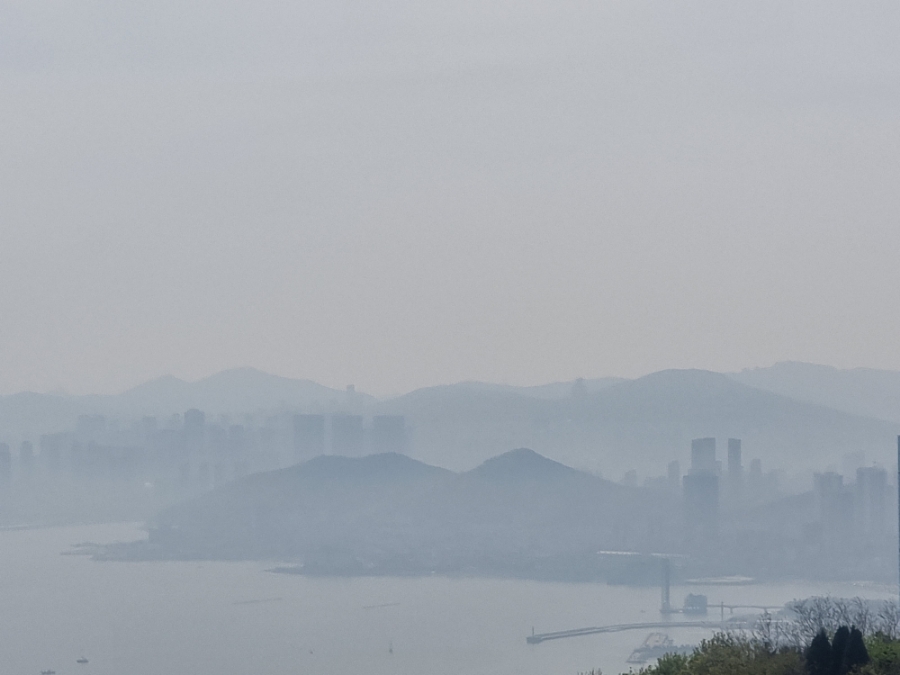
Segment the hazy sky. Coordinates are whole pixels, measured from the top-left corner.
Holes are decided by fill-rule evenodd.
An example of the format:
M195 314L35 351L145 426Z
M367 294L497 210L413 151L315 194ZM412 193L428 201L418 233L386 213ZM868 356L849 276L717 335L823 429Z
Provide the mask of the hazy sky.
M102 1L0 0L0 393L25 389L112 392L168 372L191 380L239 364L383 394L462 378L527 383L601 375L632 376L671 366L733 370L788 359L900 369L900 2L677 2L526 0Z

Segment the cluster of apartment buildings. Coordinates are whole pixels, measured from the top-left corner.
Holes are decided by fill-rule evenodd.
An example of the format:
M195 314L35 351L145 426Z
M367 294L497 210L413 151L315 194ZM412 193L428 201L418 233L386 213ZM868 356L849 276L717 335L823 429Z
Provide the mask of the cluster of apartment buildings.
M889 486L887 470L876 466L857 467L855 474L855 483L845 483L844 476L835 472L815 473L814 478L814 492L822 536L827 540L846 540L849 532L853 534L853 538L874 541L884 536L890 528L888 515L892 510L894 495Z
M746 471L743 463L741 439L727 438L727 456L724 463L717 458L716 438L695 438L691 443L690 469L682 476L679 461L670 462L665 482L669 490L680 495L683 502L685 544L699 547L718 540L726 516L742 513L746 515L753 507L775 502L779 496L774 473L763 474L761 460L752 459ZM808 540L824 544L833 539L846 541L848 537L858 542L878 542L892 527L891 513L896 504L886 469L876 466L855 467L855 482L846 482L844 475L832 471L814 474L812 496L814 503L812 510L799 503L792 505L791 520L803 520L804 532L798 533Z
M342 414L318 415L313 414L275 415L258 422L248 415L238 422L223 416L210 421L202 410L190 409L182 415L174 415L162 422L154 417L145 417L126 426L100 415L82 415L72 431L41 435L37 442L23 441L16 453L5 443L0 443L0 482L27 481L43 478L78 478L174 485L206 489L253 472L282 468L322 454L353 456L385 452L408 452L408 435L404 416L378 415L367 419L360 415Z

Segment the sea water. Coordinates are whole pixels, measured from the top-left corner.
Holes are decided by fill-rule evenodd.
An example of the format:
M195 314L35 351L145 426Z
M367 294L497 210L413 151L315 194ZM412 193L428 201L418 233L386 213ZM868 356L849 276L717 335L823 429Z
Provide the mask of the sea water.
M97 562L84 555L62 555L81 542L107 543L138 539L145 535L136 525L97 525L0 531L0 670L11 675L29 675L52 669L59 675L292 675L303 673L322 675L570 675L599 668L608 675L627 671L626 658L646 637L648 630L584 636L531 645L525 643L532 630L539 633L588 626L659 621L660 589L477 578L312 578L270 572L278 561L266 563L188 562ZM711 603L779 605L792 599L814 595L893 597L894 589L864 585L815 583L672 588L673 604L678 605L687 592L707 594ZM678 644L699 641L711 631L693 628L663 630ZM717 619L720 609L712 607L709 619ZM75 663L82 656L90 660L87 665Z

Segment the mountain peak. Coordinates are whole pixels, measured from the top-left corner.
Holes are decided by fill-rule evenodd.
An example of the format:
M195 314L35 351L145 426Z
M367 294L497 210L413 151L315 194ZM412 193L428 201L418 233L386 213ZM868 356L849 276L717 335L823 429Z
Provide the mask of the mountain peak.
M206 383L238 382L251 381L290 381L293 379L266 372L251 366L243 366L223 370L198 380L195 384Z
M547 458L528 448L518 448L487 460L470 473L480 476L495 479L520 478L524 477L533 478L545 478L571 474L580 472L553 460Z

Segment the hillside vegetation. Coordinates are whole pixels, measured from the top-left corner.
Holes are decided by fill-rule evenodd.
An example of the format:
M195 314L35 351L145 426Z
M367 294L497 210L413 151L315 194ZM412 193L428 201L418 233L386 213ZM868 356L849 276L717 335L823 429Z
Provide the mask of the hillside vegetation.
M255 474L163 512L153 521L148 542L131 547L127 556L145 558L263 559L292 562L305 574L480 574L542 578L595 579L601 574L597 550L649 551L665 543L665 532L673 531L681 513L673 496L619 485L549 460L528 449L517 449L489 460L471 471L458 474L393 453L357 458L323 456L284 470Z
M790 603L784 612L775 617L764 614L749 634L720 633L705 641L690 654L670 654L660 658L657 664L640 670L643 675L900 675L900 640L898 636L900 613L895 602L873 602L857 598L849 600L820 597Z

